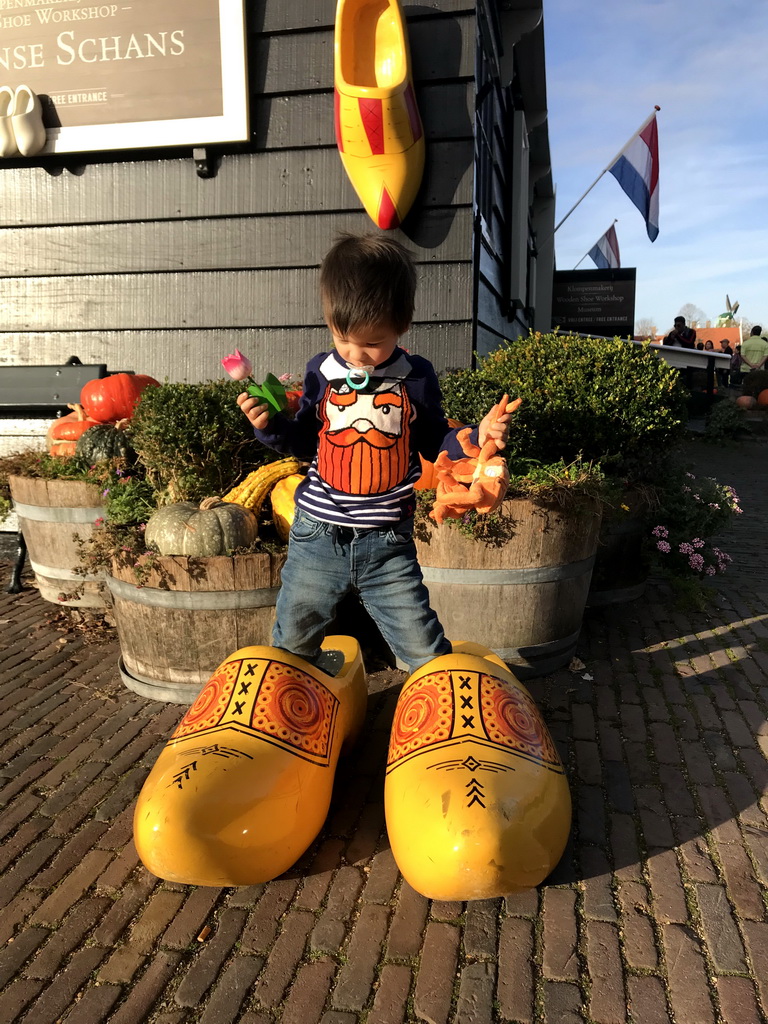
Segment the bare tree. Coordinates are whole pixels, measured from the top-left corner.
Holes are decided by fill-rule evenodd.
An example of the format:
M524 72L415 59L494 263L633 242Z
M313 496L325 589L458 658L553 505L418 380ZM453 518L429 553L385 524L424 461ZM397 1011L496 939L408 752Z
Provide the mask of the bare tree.
M637 320L635 327L635 337L643 340L647 338L655 339L656 331L656 326L654 322L651 318L645 317Z
M704 324L707 319L707 315L698 307L691 303L687 303L680 308L679 315L685 317L686 322L689 326L700 325Z

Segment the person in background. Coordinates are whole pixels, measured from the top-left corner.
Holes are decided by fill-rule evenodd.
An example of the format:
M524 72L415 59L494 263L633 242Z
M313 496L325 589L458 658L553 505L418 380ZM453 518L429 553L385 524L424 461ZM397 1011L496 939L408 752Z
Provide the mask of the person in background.
M696 349L700 351L705 349L705 345L702 341L697 341L695 347Z
M703 349L707 351L714 351L714 345L711 340L707 339L702 346Z
M741 386L741 374L740 370L741 364L741 345L737 344L732 354L729 372L729 383L731 387L737 388Z
M762 335L762 327L754 324L749 337L741 344L741 361L740 370L742 383L749 372L763 369L768 358L768 341Z
M691 349L696 348L696 330L685 325L685 319L682 315L674 318L674 325L672 330L664 339L663 344Z

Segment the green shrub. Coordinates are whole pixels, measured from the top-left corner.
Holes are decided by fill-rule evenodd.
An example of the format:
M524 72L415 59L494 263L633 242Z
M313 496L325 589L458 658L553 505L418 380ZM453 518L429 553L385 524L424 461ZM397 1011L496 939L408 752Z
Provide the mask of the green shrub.
M130 427L130 438L149 481L157 493L157 505L184 500L196 501L210 495L225 493L249 471L275 458L275 454L255 440L251 426L236 404L236 397L242 390L242 385L229 379L192 384L184 383L168 383L144 390L137 405Z
M717 443L721 443L733 440L749 432L749 428L745 425L743 411L732 401L726 399L715 403L711 408L705 424L704 439Z
M507 343L487 357L476 370L451 372L440 378L445 404L451 415L466 422L475 422L503 392L522 399L522 405L513 417L507 451L511 470L526 463L550 465L561 460L568 464L578 460L599 465L608 474L643 480L659 458L684 439L685 428L685 393L676 370L652 353L647 346L635 346L621 340L587 339L557 333L535 334Z

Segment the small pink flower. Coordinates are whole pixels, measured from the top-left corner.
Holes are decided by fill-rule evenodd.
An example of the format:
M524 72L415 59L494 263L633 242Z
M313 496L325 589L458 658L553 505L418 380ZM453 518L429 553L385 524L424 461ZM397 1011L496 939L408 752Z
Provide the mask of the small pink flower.
M671 549L670 545L667 541L663 540L659 540L657 543L657 549L664 553L669 553Z
M222 365L227 373L232 379L237 381L244 380L251 376L252 372L252 365L249 359L238 350L240 349L235 349L235 352L224 357L221 361Z
M289 383L292 379L292 373L285 373L278 376L278 380L282 383Z
M694 548L699 549L703 548L705 546L705 542L701 539L697 537L692 540L692 544Z
M659 537L668 538L668 530L664 526L660 525L654 528L652 532L654 536Z
M706 569L706 575L711 576L711 575L715 575L716 571L716 569L712 566L708 566Z
M702 555L698 554L692 554L689 559L689 564L691 568L695 571L701 571L704 566L704 559Z
M690 555L694 553L694 549L690 543L684 542L679 545L679 550L681 554Z

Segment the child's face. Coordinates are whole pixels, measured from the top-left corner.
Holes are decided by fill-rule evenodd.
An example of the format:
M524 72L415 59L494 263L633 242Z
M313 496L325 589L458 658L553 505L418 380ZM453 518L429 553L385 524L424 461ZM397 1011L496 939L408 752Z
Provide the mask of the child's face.
M399 341L399 335L394 329L386 325L380 325L358 328L345 335L341 335L334 327L329 325L335 347L341 358L354 367L377 366L386 361L393 353Z

